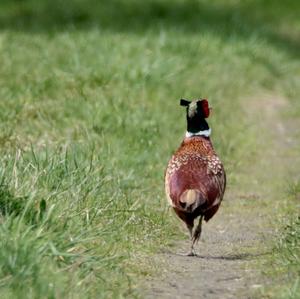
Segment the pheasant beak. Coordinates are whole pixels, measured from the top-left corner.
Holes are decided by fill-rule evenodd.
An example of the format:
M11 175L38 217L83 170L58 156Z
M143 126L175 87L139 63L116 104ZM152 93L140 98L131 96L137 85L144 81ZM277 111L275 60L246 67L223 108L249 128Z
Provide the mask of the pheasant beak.
M209 107L209 114L211 117L213 110L213 108L211 107Z

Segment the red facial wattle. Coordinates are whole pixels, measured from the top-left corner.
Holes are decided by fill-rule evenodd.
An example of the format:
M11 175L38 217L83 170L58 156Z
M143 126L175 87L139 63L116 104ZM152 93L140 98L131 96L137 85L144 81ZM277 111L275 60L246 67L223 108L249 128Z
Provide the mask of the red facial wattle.
M202 109L204 116L204 118L208 118L209 116L210 111L208 101L205 99L204 99L200 102L202 102Z

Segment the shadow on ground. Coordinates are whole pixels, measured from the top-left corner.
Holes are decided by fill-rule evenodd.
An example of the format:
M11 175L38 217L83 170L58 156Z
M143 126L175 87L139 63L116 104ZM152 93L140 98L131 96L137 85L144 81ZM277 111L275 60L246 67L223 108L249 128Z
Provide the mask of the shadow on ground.
M224 255L218 255L214 256L210 255L199 255L199 254L192 256L188 256L184 254L180 254L172 253L169 252L168 254L177 256L181 256L185 258L189 258L191 259L196 258L208 260L221 260L228 261L245 260L249 260L265 255L269 254L268 252L258 253L253 254L249 253L232 254Z

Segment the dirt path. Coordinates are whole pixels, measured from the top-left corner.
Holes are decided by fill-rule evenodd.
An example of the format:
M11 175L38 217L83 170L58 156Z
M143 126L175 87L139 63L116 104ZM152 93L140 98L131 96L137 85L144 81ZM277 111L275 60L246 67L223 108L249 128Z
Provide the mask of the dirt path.
M274 233L270 223L270 209L274 209L274 196L278 196L284 176L288 172L287 165L295 162L300 165L299 160L295 161L296 157L291 154L291 148L295 147L296 143L293 132L297 129L293 123L283 122L279 112L288 106L288 102L277 98L271 97L262 99L256 103L248 113L257 113L256 106L262 113L259 125L263 131L258 132L263 135L269 149L265 157L261 157L256 165L252 165L243 175L242 182L239 190L235 187L228 188L224 201L217 215L208 223L204 223L201 239L197 247L198 257L186 257L176 254L176 252L187 252L189 245L188 238L174 247L171 252L164 252L157 257L161 265L165 265L166 269L161 280L151 280L147 282L146 298L220 298L224 299L231 298L253 298L253 293L265 283L260 280L260 269L255 269L259 258L268 253L268 242Z

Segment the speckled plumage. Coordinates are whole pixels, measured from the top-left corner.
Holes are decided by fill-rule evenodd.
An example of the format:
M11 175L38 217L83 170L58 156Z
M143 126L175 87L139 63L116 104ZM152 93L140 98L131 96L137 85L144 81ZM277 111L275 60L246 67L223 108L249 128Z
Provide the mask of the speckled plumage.
M165 182L165 187L168 200L175 210L176 212L187 213L186 217L191 218L190 221L191 221L202 213L206 222L212 217L217 210L222 200L225 189L226 180L223 166L219 158L216 154L209 138L198 136L185 138L179 148L171 158L166 169ZM180 203L180 197L188 189L197 190L200 192L200 196L199 200L203 203L198 207L196 202L195 204L194 210L187 211Z

